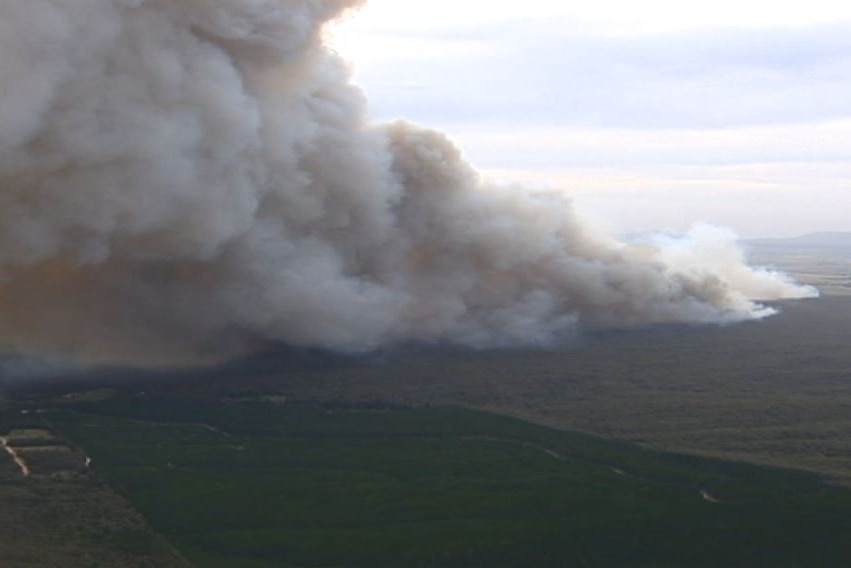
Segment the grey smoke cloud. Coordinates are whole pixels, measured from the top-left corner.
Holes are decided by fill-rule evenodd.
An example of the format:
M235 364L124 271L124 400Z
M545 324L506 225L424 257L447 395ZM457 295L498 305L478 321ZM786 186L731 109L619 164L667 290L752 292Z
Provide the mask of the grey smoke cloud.
M630 327L669 322L721 323L764 317L772 312L754 301L813 295L814 291L773 272L749 268L728 233L704 227L679 240L624 243L600 231L574 213L565 194L491 185L481 179L444 134L401 122L377 127L368 121L363 94L350 83L346 64L322 44L322 24L360 3L349 0L31 0L0 5L0 344L24 353L60 355L88 362L155 364L227 357L270 341L358 352L401 341L444 341L476 346L547 344L586 328Z

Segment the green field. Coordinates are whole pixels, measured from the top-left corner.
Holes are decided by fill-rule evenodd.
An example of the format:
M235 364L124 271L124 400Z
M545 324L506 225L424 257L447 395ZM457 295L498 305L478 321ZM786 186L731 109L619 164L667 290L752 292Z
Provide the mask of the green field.
M244 398L215 400L126 396L53 410L47 415L51 425L89 452L97 469L179 550L199 567L437 567L727 566L843 566L851 556L851 491L824 485L810 474L649 451L580 434L558 431L498 415L452 407L395 408L308 404Z

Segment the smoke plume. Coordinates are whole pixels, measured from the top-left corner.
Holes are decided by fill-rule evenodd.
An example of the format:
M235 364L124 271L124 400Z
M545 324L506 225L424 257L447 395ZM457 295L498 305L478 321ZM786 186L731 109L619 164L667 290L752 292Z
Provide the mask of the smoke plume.
M720 323L759 318L772 312L754 301L812 294L777 274L748 268L728 235L703 227L682 240L624 243L595 229L576 215L564 194L488 185L442 133L402 123L380 126L368 123L363 93L350 84L346 64L322 44L322 24L360 3L355 0L29 0L0 3L0 346L24 353L60 355L90 362L168 363L234 355L272 341L358 352L395 342L451 342L473 346L552 343L583 329L638 326L666 322Z

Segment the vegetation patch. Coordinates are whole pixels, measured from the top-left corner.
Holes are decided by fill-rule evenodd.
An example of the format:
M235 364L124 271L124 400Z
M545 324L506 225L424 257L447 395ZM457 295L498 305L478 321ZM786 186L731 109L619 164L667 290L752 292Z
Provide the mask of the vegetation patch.
M146 568L184 568L190 565L176 553L162 537L152 532L138 513L102 479L88 471L73 470L81 465L80 454L66 446L21 446L14 451L33 468L33 475L24 477L19 466L8 452L0 451L0 563L3 567L51 568L91 568L95 567ZM8 424L7 433L17 433L16 440L45 439L50 430L38 416L21 414L0 403L0 416Z
M367 408L243 399L195 400L146 396L119 398L81 404L48 414L51 424L91 456L96 467L135 505L151 525L200 567L396 567L731 566L840 566L851 556L851 491L822 484L816 476L799 472L651 451L582 434L558 431L508 417L453 407Z
M44 429L16 429L8 433L5 437L8 444L13 446L36 445L55 443L55 436L51 431Z

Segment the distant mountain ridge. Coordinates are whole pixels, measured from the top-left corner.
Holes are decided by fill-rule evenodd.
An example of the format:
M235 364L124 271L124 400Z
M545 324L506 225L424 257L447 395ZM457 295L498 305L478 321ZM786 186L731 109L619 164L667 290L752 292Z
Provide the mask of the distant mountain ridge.
M745 243L759 246L763 245L819 247L846 247L851 248L851 232L837 232L818 232L810 233L795 237L785 238L770 238L748 239Z
M743 240L743 245L751 252L758 254L788 254L805 255L817 257L838 257L851 259L851 232L817 232L789 238L768 238Z

